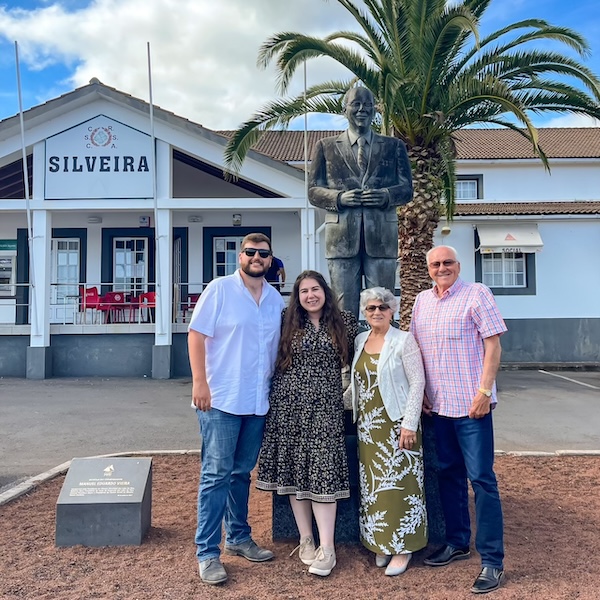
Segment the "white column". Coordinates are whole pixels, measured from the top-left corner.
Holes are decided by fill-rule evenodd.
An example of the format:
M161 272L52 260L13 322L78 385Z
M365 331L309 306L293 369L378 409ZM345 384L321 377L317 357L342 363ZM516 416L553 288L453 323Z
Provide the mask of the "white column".
M170 346L172 342L172 300L173 296L172 283L172 215L170 209L157 209L155 216L156 220L155 227L157 242L156 265L156 284L157 296L155 342L155 346ZM169 144L157 139L156 154L156 192L158 201L170 198L171 183L171 149Z
M316 250L315 246L316 242L315 233L315 209L311 207L307 207L300 211L301 221L301 245L302 243L301 254L302 270L309 269L316 270Z
M172 242L171 233L172 227L171 210L161 209L157 211L156 233L158 242L156 261L156 285L157 295L156 318L155 345L160 346L171 345L172 331L172 287L171 283L172 277Z
M45 210L33 210L32 215L33 238L32 245L32 257L30 257L30 281L31 285L30 302L30 320L31 326L30 347L46 347L50 346L49 304L51 295L50 280L50 244L51 238L52 216L50 212Z

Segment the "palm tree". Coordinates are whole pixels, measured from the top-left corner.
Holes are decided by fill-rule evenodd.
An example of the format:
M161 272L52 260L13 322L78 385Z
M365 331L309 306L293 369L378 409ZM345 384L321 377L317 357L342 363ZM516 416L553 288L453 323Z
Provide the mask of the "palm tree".
M356 31L337 31L321 39L293 32L278 33L263 43L257 63L264 68L275 59L282 98L268 104L240 126L224 151L227 168L234 173L238 171L248 150L267 129L286 127L294 118L310 113L342 113L342 97L350 87L360 84L370 89L377 102L378 118L376 124L383 134L397 136L406 143L413 171L414 199L399 211L399 252L402 293L401 326L407 328L415 295L430 286L424 255L432 245L433 233L443 212L449 219L453 215L455 171L454 133L467 126L488 124L515 129L528 140L547 169L548 163L530 116L551 112L580 114L600 118L600 80L580 62L549 47L572 50L578 58L585 58L590 49L584 38L570 29L552 25L541 19L529 19L508 25L480 40L479 21L492 0L460 0L451 4L443 0L334 0L355 18ZM348 78L311 85L304 96L284 97L294 74L307 59L328 56L347 69Z

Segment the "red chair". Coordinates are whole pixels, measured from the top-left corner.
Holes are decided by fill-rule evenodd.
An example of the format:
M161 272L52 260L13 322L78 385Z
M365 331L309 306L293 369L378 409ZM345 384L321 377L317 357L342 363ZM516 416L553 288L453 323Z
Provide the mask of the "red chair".
M99 308L100 311L106 314L105 323L125 322L125 293L120 291L118 292L108 292L100 298L101 302Z
M143 322L154 322L155 317L156 297L156 292L147 292L141 294L137 299L137 303L141 316L143 310L147 311L146 312L146 317Z
M201 294L188 294L186 302L182 302L181 306L182 312L182 317L184 324L186 321L186 315L188 311L193 312L195 306Z
M98 312L100 308L101 300L97 287L86 288L82 285L79 286L80 302L80 311L83 315L83 319L85 320L87 314L87 310L91 310L92 323L96 322L99 313Z

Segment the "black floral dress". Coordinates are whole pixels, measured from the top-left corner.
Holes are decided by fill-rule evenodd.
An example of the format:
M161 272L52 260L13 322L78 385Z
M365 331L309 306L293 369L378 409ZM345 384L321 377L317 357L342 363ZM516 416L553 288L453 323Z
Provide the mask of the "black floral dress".
M270 405L258 467L257 488L285 495L294 494L296 498L327 502L349 497L348 469L344 433L344 410L342 392L341 362L328 332L322 323L317 331L307 317L303 330L292 342L292 365L285 371L276 371L272 382ZM357 321L352 313L341 311L347 331L350 360L358 327Z

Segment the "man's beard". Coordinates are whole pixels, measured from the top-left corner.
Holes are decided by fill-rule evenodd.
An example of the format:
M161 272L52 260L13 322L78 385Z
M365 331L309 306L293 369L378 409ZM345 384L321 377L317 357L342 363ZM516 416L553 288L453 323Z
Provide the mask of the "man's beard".
M255 270L251 270L251 266L261 266L257 263L248 263L247 265L241 266L242 271L249 276L255 278L259 278L264 277L268 270L268 268L263 265L260 271Z

